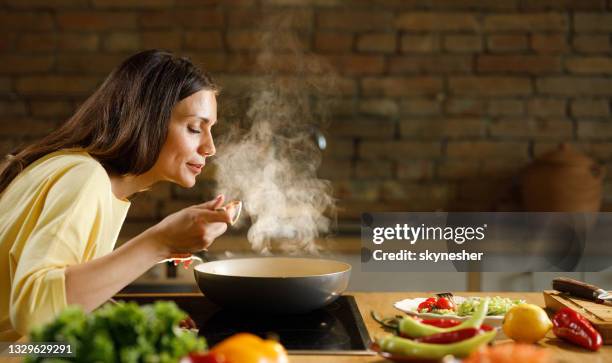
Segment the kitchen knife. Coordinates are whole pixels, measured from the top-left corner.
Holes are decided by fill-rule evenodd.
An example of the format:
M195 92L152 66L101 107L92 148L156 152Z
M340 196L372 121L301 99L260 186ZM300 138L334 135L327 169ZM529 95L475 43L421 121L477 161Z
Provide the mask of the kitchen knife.
M609 292L594 285L568 278L562 277L553 279L552 286L555 290L568 293L574 296L580 297L600 303L612 303L612 296Z

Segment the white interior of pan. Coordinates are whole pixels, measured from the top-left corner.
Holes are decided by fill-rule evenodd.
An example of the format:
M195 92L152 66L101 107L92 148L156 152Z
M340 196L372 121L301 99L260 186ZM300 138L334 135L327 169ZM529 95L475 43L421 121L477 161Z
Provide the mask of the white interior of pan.
M225 260L203 263L196 266L195 269L201 272L212 274L232 276L281 278L286 277L300 277L324 275L343 272L351 269L351 265L338 261L317 259L299 258L265 257L263 258L252 258Z

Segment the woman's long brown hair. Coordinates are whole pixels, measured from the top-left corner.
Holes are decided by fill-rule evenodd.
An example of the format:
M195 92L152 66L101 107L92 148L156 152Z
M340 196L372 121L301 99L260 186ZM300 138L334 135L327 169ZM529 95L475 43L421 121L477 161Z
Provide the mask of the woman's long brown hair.
M196 67L188 60L160 50L148 50L131 56L110 74L98 89L76 110L75 114L57 129L42 139L24 148L13 151L0 166L0 194L4 191L14 178L30 164L49 153L68 148L82 148L101 163L108 173L113 175L142 174L153 166L165 141L172 109L177 102L203 89L217 90L209 75Z

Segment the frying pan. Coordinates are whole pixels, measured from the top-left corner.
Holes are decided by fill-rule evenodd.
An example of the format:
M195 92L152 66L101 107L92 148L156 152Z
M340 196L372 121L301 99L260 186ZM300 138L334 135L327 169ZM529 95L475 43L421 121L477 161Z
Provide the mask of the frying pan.
M351 269L350 265L339 261L320 259L285 257L256 257L213 261L200 264L194 267L195 278L200 289L206 297L222 307L239 310L257 311L278 314L296 314L305 313L322 307L336 300L347 289Z

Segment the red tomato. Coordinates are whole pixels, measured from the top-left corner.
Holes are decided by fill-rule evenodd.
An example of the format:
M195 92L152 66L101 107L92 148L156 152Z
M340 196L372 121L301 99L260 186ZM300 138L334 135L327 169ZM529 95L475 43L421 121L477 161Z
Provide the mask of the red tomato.
M189 355L181 359L180 363L225 363L225 359L222 358L215 354L211 353L190 353Z
M454 310L454 306L451 301L446 298L442 297L441 297L436 301L435 306L438 309L443 309Z
M434 297L426 299L426 300L419 304L417 309L419 312L423 310L430 311L433 309L436 303L436 298L432 298Z

